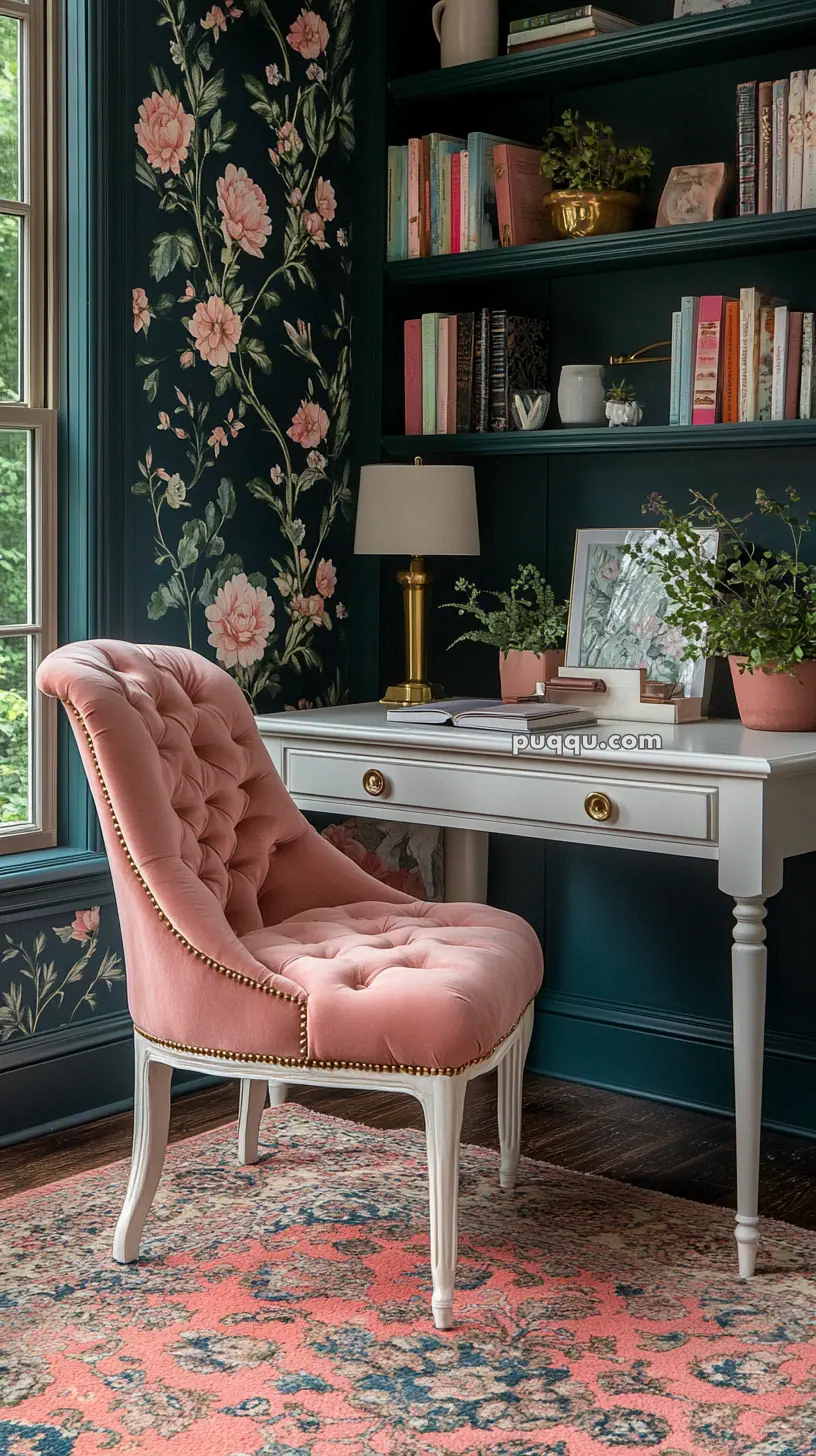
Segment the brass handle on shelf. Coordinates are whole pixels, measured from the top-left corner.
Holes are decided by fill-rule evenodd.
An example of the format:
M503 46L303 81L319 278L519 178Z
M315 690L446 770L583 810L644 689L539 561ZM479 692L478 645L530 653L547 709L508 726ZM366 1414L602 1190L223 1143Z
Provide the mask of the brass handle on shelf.
M373 797L380 797L385 794L387 783L385 776L379 770L371 769L364 774L363 781L363 786L366 793Z
M612 817L614 810L614 806L610 798L605 793L595 792L587 796L584 807L587 814L591 819L597 822L608 822Z

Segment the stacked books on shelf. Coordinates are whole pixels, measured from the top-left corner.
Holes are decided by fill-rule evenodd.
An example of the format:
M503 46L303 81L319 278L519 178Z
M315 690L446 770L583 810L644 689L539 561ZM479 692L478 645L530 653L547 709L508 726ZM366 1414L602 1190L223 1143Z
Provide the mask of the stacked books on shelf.
M507 42L508 55L515 55L566 42L592 38L599 35L615 34L634 27L635 23L589 3L571 6L511 22Z
M680 309L672 315L672 352L669 421L671 425L698 425L816 418L816 395L814 375L814 313L791 309L786 301L770 297L754 287L741 288L739 300L717 295L682 298Z
M816 207L816 70L798 70L782 80L741 83L737 88L737 151L740 215L767 214Z
M406 146L391 146L388 155L387 257L389 261L441 255L546 241L552 235L543 211L543 200L552 184L540 174L540 149L481 132L471 132L466 140L438 133L410 140Z
M514 393L546 389L549 357L548 321L511 314L504 310L481 310L455 315L432 313L404 322L405 432L408 436L503 431L513 428L512 401Z

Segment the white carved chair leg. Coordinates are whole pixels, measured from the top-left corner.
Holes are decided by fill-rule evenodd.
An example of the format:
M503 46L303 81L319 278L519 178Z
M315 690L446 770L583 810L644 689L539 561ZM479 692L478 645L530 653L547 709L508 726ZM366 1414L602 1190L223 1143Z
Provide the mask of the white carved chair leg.
M261 1117L266 1103L267 1083L262 1080L242 1078L239 1085L238 1152L239 1163L243 1166L258 1163L258 1148Z
M420 1096L425 1114L429 1181L431 1265L433 1285L432 1307L436 1328L443 1330L451 1328L453 1321L453 1294L456 1270L458 1238L458 1194L460 1138L467 1081L464 1076L424 1078Z
M533 1028L534 1010L531 1005L526 1012L516 1035L498 1069L498 1118L501 1155L500 1172L501 1188L511 1191L515 1185L520 1157L523 1075Z
M151 1059L149 1044L137 1034L134 1039L135 1065L134 1124L131 1169L125 1200L114 1234L113 1258L121 1264L137 1261L142 1233L159 1183L168 1141L172 1067Z
M763 898L735 899L735 925L732 955L734 1061L735 1075L737 1166L737 1227L735 1231L738 1247L740 1277L749 1278L754 1275L759 1237L759 1181L767 959L765 926L766 904Z
M269 1092L269 1101L271 1108L282 1105L287 1101L289 1093L289 1087L287 1083L276 1080L270 1080L268 1084Z

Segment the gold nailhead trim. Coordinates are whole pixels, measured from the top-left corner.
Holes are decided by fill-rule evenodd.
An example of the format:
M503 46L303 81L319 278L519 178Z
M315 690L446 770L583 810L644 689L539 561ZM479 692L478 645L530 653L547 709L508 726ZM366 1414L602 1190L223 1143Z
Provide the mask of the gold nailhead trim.
M90 732L80 711L68 700L62 700L65 707L75 718L84 736L105 803L117 837L129 867L134 874L161 922L192 956L228 979L249 988L298 1006L300 1019L299 1040L301 1055L305 1058L308 1053L307 1007L305 1002L289 994L254 980L216 961L199 950L176 928L162 909L132 856L115 812Z
M254 1053L239 1053L210 1048L191 1046L157 1037L138 1027L134 1028L140 1036L154 1044L173 1051L211 1058L219 1058L229 1062L253 1065L264 1065L321 1070L352 1070L377 1073L396 1072L410 1075L429 1076L456 1076L490 1059L517 1028L531 1005L532 1001L524 1009L508 1032L496 1042L491 1050L483 1057L473 1059L458 1067L434 1068L419 1066L388 1064L374 1064L356 1061L283 1058L270 1055Z
M131 854L118 821L99 763L92 737L80 712L69 700L62 700L64 706L75 718L84 736L105 803L126 860L160 920L191 955L230 980L279 999L298 1005L300 1014L299 1059L277 1057L264 1054L244 1054L191 1046L158 1038L137 1027L138 1034L150 1042L170 1050L208 1057L217 1057L232 1062L312 1069L394 1072L424 1076L456 1076L489 1059L515 1031L532 1002L528 1003L511 1028L484 1057L475 1058L456 1068L436 1068L340 1061L322 1061L308 1057L307 1005L293 996L253 980L207 956L195 947L172 923L161 908Z

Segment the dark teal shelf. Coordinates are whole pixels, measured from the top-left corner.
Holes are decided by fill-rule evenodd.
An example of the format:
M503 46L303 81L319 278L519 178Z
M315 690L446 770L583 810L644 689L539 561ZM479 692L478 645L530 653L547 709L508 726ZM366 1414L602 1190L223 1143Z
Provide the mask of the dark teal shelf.
M662 266L680 262L707 261L723 257L816 248L816 209L765 216L734 217L708 223L660 228L582 239L571 239L543 244L389 262L385 264L387 278L396 286L461 283L495 279L517 280Z
M690 427L642 426L635 428L548 429L543 431L421 436L384 436L382 445L384 456L397 459L496 456L521 456L572 453L621 452L640 453L688 450L778 448L816 445L816 420Z
M625 33L559 45L515 57L503 56L486 61L392 79L391 91L396 102L407 103L472 96L540 95L574 86L581 87L671 72L816 42L816 0L761 0L752 6L638 27Z

